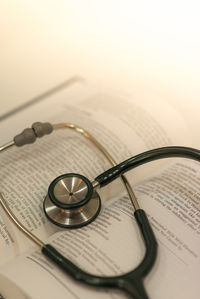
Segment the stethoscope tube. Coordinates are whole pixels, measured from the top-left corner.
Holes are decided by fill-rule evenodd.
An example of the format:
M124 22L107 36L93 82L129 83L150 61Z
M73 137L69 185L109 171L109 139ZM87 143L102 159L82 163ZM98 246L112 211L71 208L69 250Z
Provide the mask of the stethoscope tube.
M146 215L142 209L137 209L134 214L136 220L142 234L145 245L145 255L141 263L133 270L123 275L111 277L103 277L92 275L82 270L60 254L50 245L45 245L42 250L43 253L55 262L60 265L61 268L77 280L82 281L90 285L104 287L109 287L111 288L116 287L123 290L133 298L140 299L148 299L148 296L143 285L143 280L152 268L155 262L157 254L157 242ZM195 160L200 161L200 152L199 150L187 147L175 146L158 148L139 154L128 159L118 165L111 168L95 178L95 181L99 183L100 187L102 187L108 184L123 174L132 169L149 162L164 158L180 157L185 158L189 158Z
M110 287L116 287L122 289L133 298L140 299L149 299L143 285L143 279L149 272L155 263L157 252L157 243L149 222L145 213L136 202L134 216L142 234L146 249L144 257L141 263L133 270L125 274L119 276L103 277L90 274L82 270L58 252L55 248L48 244L45 244L25 228L18 220L7 205L5 200L0 193L0 203L10 218L18 227L22 232L39 246L44 254L48 257L67 273L77 280L79 280L93 286ZM131 194L129 186L123 174L132 169L149 162L164 158L180 157L184 158L188 158L200 161L200 151L193 148L177 146L170 146L151 150L150 150L132 157L113 167L96 177L94 182L89 184L88 189L95 189L99 186L102 187L108 184L117 178L121 176L130 194ZM0 147L0 152L9 148L14 145L19 146L34 142L36 138L51 133L53 129L58 129L66 127L73 129L90 139L113 164L116 163L99 142L83 129L71 124L61 124L53 125L46 123L34 123L31 129L26 129L20 134L15 137L13 142L10 142L5 145ZM75 174L75 177L82 178L87 186L87 178L84 179L83 176ZM64 174L64 180L71 176L71 174ZM57 184L57 179L53 183Z
M177 146L168 146L170 147L165 147L153 149L142 153L132 157L113 167L109 169L95 178L95 180L99 183L101 187L105 186L123 174L130 170L149 162L165 158L171 158L176 157L187 158L195 160L200 161L200 151L196 149L187 147Z
M44 245L42 248L42 253L53 261L57 265L68 274L76 280L80 281L92 286L108 288L118 288L125 291L131 298L136 299L147 299L149 298L146 292L143 284L143 280L145 276L149 273L153 266L155 262L157 254L157 242L147 217L145 212L141 209L134 212L135 219L140 229L140 231L144 240L146 251L143 259L141 263L133 270L125 274L118 276L114 276L104 277L100 276L92 275L84 271L77 266L68 259L58 252L54 247L49 244Z

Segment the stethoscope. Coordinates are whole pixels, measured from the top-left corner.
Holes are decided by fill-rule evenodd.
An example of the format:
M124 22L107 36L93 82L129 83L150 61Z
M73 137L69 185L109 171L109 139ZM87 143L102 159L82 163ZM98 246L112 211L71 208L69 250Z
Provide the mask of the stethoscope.
M144 287L143 280L146 275L150 272L155 262L157 254L157 242L152 229L145 212L141 209L132 189L124 174L128 171L145 163L164 158L175 157L184 157L200 161L200 151L192 148L178 146L164 147L150 150L132 157L124 161L117 165L115 161L104 147L88 132L82 128L72 124L64 123L53 125L49 123L34 123L31 128L26 129L20 134L14 137L12 141L0 147L1 152L15 145L19 147L26 144L32 143L38 138L50 133L54 130L66 128L72 129L81 134L90 140L114 166L96 177L92 182L82 175L74 173L63 174L52 181L49 187L44 202L44 211L48 219L53 223L59 226L69 228L79 228L92 222L100 212L101 202L97 189L105 186L117 178L121 177L135 210L134 215L145 245L146 251L142 261L135 269L123 275L107 277L103 277L89 274L81 269L76 265L59 253L54 247L49 244L45 244L33 234L23 226L9 208L2 194L0 192L0 202L5 212L21 231L41 248L42 253L48 257L67 273L75 279L90 285L103 287L116 288L123 290L132 298L141 299L147 299L148 297Z

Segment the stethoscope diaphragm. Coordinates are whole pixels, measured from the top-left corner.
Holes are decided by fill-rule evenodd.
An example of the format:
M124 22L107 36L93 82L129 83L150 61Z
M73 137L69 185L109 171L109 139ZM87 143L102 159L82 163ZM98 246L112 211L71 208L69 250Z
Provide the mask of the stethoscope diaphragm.
M81 175L74 173L68 173L60 176L53 180L49 187L47 196L45 198L43 206L45 214L50 221L55 224L61 227L68 228L76 228L81 227L93 221L98 215L100 211L101 206L101 202L99 194L95 191L93 187L91 182L85 177Z

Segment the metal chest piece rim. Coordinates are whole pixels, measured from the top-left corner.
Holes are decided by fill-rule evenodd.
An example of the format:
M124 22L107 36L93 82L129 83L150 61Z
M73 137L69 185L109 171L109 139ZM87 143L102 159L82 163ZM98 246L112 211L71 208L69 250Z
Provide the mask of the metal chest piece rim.
M76 228L81 227L88 224L94 220L98 215L100 211L101 207L101 202L99 194L95 191L91 183L87 178L82 175L74 173L68 173L60 176L53 180L48 189L48 193L44 200L43 207L45 214L50 221L56 225L65 228Z

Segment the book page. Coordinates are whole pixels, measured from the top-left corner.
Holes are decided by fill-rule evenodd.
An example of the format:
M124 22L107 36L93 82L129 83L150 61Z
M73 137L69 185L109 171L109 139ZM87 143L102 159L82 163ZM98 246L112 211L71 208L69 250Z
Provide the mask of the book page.
M187 128L189 128L191 137L191 146L199 148L200 147L199 132L199 115L200 103L198 95L195 99L194 95L190 94L189 97L184 97L180 96L176 97L176 95L173 95L173 97L166 97L166 101L168 101L170 105L174 107L178 112L186 122L187 124ZM199 94L194 91L194 93Z
M71 122L84 127L96 137L108 150L118 163L141 151L160 146L174 144L182 144L181 139L186 143L188 139L184 122L175 111L165 104L161 99L153 98L143 98L133 99L124 95L115 95L108 92L107 94L84 86L75 86L59 93L40 103L17 114L13 117L2 122L0 129L2 143L8 141L16 134L22 131L24 127L30 126L33 121ZM83 174L92 180L100 173L110 167L110 163L92 146L83 138L74 133L64 130L45 137L32 145L28 145L22 148L13 148L2 154L2 159L0 160L1 172L0 190L7 200L11 208L25 226L44 240L60 229L51 224L46 220L42 207L42 203L50 183L58 175L69 172L75 172ZM0 258L0 265L30 247L31 242L21 235L10 222L1 210L0 215L0 234L1 242L0 248L3 253ZM136 169L132 177L134 182L141 180L153 169L151 165L144 169ZM122 186L114 182L114 186L105 187L104 198L110 198L116 193L122 190ZM176 124L176 130L172 127L171 122Z
M199 185L200 177L199 163L181 159L176 163L172 163L166 168L135 188L136 195L142 207L146 211L158 241L158 256L153 269L144 281L149 297L157 299L179 298L186 299L197 299L199 294L199 285L198 280L200 268L200 255L199 251L200 245L200 216L199 197L200 189ZM128 197L125 195L109 201L105 204L101 213L97 220L84 228L59 232L50 238L49 242L72 261L80 266L87 272L103 276L118 275L130 271L137 266L144 254L145 249L133 216L133 210ZM1 275L12 281L26 293L31 294L32 298L54 299L59 293L59 298L79 299L94 298L129 298L120 291L98 289L76 282L60 270L37 250L16 259L0 269Z

